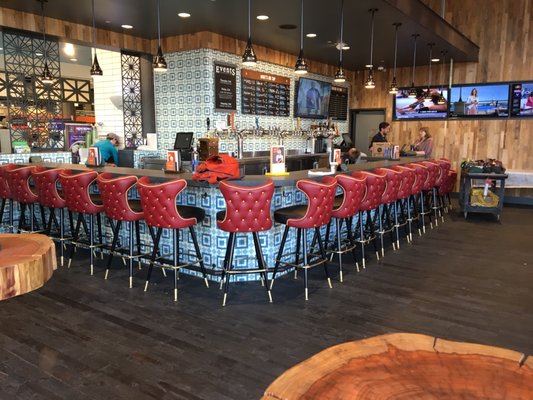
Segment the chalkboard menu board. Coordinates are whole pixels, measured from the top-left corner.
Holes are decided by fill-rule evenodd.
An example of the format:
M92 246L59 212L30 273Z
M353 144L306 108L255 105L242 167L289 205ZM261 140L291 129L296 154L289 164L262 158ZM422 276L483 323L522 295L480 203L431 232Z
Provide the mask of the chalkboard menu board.
M242 109L242 114L250 114L274 116L289 116L290 112L290 78L283 77L281 76L243 69L241 71L242 93L241 97Z
M215 109L218 111L236 111L236 73L237 69L234 65L215 62L214 65L215 91Z
M335 120L347 120L348 96L348 88L335 86L332 86L329 107L329 117Z

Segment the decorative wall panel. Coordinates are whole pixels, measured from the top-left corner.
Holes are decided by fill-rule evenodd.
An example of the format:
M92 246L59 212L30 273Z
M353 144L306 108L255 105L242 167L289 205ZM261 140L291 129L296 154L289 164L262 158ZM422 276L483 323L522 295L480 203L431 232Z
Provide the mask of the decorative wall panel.
M124 123L125 148L135 148L143 144L142 125L142 107L140 56L123 52L121 56L122 86Z

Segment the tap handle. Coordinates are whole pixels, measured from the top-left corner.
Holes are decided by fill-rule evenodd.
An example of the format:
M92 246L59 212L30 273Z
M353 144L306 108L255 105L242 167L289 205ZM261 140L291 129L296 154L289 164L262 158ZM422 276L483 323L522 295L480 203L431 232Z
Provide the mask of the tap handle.
M206 122L207 127L207 131L209 131L210 127L210 119L211 118L207 117Z

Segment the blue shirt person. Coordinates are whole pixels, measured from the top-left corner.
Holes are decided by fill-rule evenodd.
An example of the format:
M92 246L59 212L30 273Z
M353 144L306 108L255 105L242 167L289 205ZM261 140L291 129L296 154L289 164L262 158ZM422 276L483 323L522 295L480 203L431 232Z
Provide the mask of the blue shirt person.
M112 133L108 133L105 140L101 140L92 145L94 147L98 147L101 159L104 164L111 164L118 165L118 152L115 146L119 144L118 135Z

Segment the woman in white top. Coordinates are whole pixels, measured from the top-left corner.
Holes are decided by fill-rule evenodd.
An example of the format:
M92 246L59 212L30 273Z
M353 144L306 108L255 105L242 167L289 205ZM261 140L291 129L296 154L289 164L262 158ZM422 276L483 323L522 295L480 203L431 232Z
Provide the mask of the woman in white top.
M469 115L476 115L478 112L478 92L476 88L473 88L470 95L467 100L466 105L466 114Z

